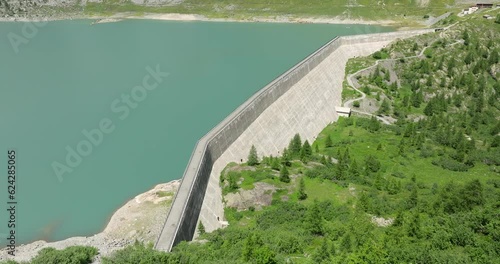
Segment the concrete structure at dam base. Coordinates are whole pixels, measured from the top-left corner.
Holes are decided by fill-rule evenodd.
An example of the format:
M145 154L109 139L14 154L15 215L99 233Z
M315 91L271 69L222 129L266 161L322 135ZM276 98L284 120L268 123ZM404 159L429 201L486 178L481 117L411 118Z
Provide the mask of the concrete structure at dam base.
M208 233L227 224L224 220L224 208L219 180L221 172L228 163L246 161L248 153L252 145L256 146L259 156L277 156L288 144L290 139L297 133L305 140L312 142L324 127L338 119L336 108L341 106L341 97L346 63L349 58L368 55L382 48L394 40L432 32L432 29L341 37L333 39L260 90L198 141L187 166L180 186L160 236L155 246L157 250L170 251L179 241L192 240L196 233L197 224L200 220Z

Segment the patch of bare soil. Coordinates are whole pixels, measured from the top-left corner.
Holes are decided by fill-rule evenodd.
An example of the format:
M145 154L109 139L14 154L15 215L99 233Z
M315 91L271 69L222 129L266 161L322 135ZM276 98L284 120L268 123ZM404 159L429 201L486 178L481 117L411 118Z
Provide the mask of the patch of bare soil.
M226 207L230 207L235 208L240 211L245 210L252 206L259 211L262 207L270 205L272 201L272 194L276 191L276 187L270 184L261 182L257 182L253 184L255 185L254 189L248 190L244 190L240 189L237 193L230 193L225 196Z
M393 218L384 219L386 218L373 216L371 218L372 223L373 223L380 227L386 227L392 225L392 224L394 220Z

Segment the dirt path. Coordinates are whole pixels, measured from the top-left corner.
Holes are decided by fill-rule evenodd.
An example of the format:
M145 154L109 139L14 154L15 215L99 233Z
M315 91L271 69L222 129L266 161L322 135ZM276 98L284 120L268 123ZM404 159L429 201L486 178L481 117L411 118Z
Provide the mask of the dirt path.
M356 78L356 76L366 71L368 71L375 67L377 67L380 63L385 62L393 62L397 61L401 59L407 59L418 58L422 57L425 51L429 46L422 49L418 55L408 56L400 58L392 59L380 59L375 61L375 63L371 66L361 69L354 73L350 74L345 78L349 86L356 91L362 95L357 98L350 99L343 103L343 106L350 108L352 112L365 115L372 116L376 118L385 124L390 124L395 120L390 120L386 117L380 116L374 114L354 109L351 105L356 101L361 101L366 98L366 94L362 91L358 89L360 86ZM445 32L450 28L456 25L457 23L446 27L445 27L440 34L440 37L443 37ZM396 75L393 69L391 67L390 72L391 76ZM449 46L464 42L459 40L454 43L450 44ZM396 81L398 81L397 76L396 77Z

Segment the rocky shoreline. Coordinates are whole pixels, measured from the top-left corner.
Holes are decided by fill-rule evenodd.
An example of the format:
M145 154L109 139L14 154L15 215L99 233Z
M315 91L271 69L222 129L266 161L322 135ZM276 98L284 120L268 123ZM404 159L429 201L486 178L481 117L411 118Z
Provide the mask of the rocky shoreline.
M95 20L92 24L109 23L129 19L167 20L172 21L190 21L223 22L252 22L275 23L301 23L324 24L357 24L372 25L389 26L394 25L398 22L391 20L379 20L375 21L359 19L350 19L342 17L308 17L286 16L260 17L258 16L246 18L210 18L203 15L193 14L165 13L140 13L128 12L118 13L111 15L87 15L81 12L65 12L65 13L54 11L51 12L43 11L30 12L32 13L16 14L15 16L3 15L0 11L0 22L33 22L46 21L69 20L82 20L86 19Z
M106 227L102 232L88 237L73 237L60 241L53 242L37 241L24 245L16 246L16 257L8 256L6 248L0 250L0 261L7 260L24 261L28 261L38 254L41 249L48 247L52 247L58 249L63 249L67 247L76 245L97 247L99 254L93 263L99 264L102 256L107 256L115 251L134 243L136 240L145 243L155 243L162 229L175 194L180 184L180 180L176 180L166 183L157 185L152 189L135 197L128 202L114 213Z

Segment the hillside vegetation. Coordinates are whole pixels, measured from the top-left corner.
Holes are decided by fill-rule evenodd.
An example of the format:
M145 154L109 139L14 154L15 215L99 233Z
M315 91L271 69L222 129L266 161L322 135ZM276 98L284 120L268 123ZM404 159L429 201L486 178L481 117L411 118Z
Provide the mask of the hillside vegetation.
M150 12L170 12L202 14L219 17L252 16L267 16L286 15L309 16L325 16L332 17L339 16L351 19L384 20L396 20L405 19L408 17L416 17L421 18L425 15L440 15L461 5L455 6L455 1L443 0L414 1L412 0L398 1L394 0L376 1L366 0L343 0L329 1L315 0L311 1L301 0L254 0L250 1L234 0L190 0L180 1L175 4L169 4L157 6L150 6L136 5L132 1L124 0L103 0L103 3L87 3L87 12L100 12L104 11L111 12L139 11Z
M280 157L258 157L259 150L252 147L245 164L230 163L222 173L220 182L227 205L232 195L267 187L262 196L270 196L269 202L256 197L236 206L226 206L225 217L230 222L227 228L208 233L199 225L200 241L179 243L171 254L155 251L149 246L136 244L103 259L103 263L387 263L500 263L500 257L500 42L500 22L475 18L461 22L448 30L399 41L369 57L350 60L347 72L355 72L379 62L379 66L359 75L358 81L375 107L376 114L396 121L389 125L381 124L374 116L342 118L325 128L313 143L303 140L297 133ZM390 64L380 64L388 59L392 59Z

